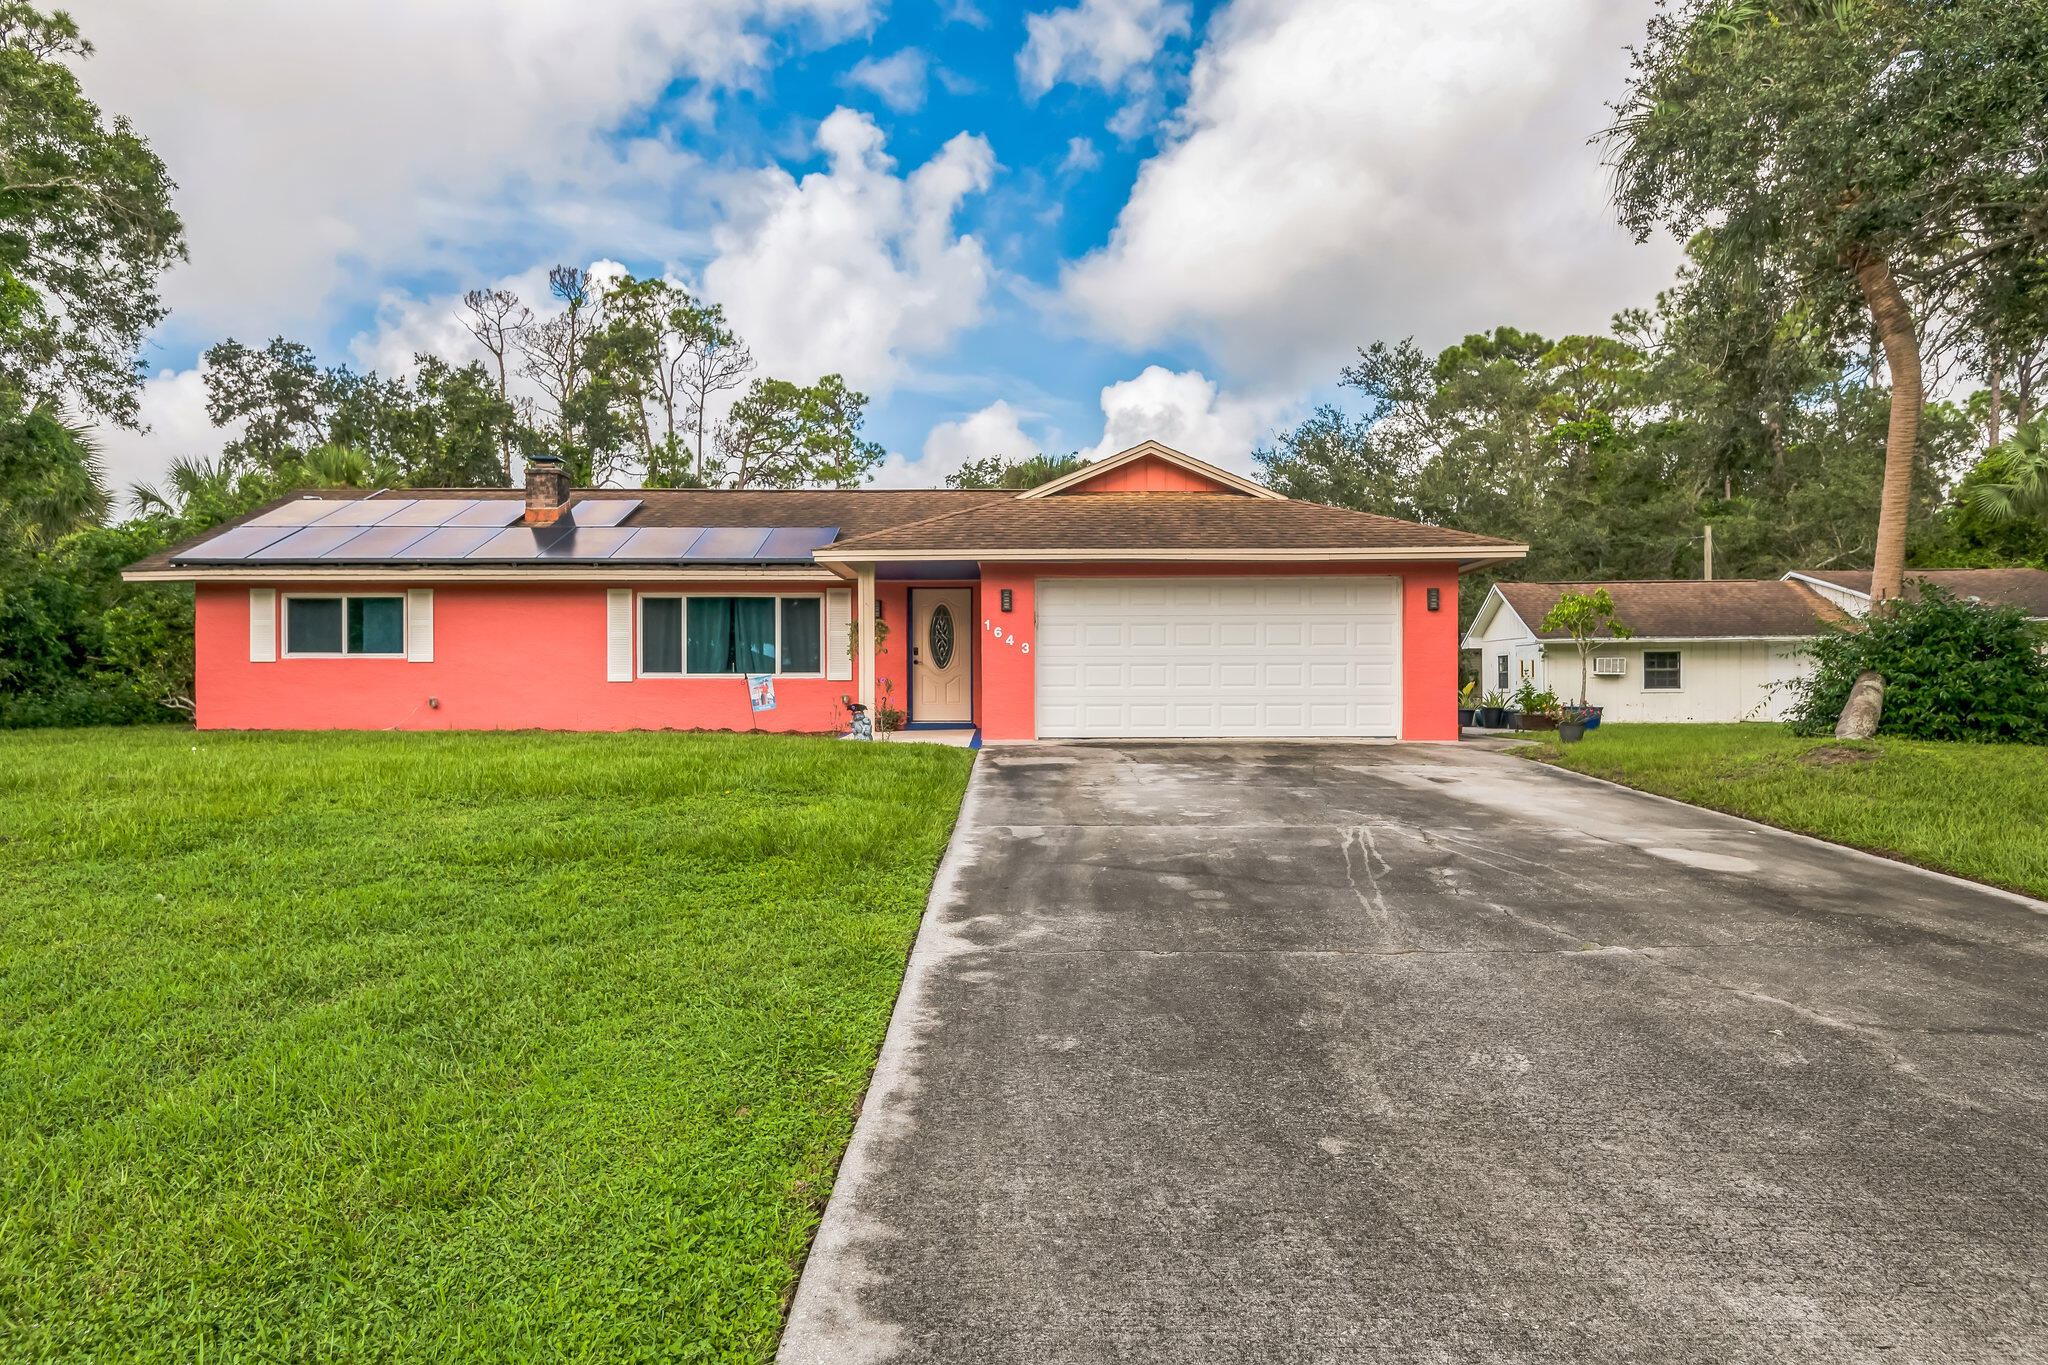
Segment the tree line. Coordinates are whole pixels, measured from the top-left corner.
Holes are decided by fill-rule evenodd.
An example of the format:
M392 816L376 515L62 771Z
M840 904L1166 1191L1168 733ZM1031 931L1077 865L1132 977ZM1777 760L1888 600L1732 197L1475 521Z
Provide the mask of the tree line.
M309 347L279 336L259 349L230 338L206 350L201 364L208 414L216 426L240 428L215 460L185 460L172 471L169 490L137 489L145 504L171 506L204 482L228 488L252 476L263 487L304 471L377 486L450 487L510 485L525 462L541 455L560 457L580 486L711 487L856 486L881 461L882 450L860 434L868 398L832 374L808 384L752 375L757 362L716 306L664 278L605 277L565 264L549 272L553 312L543 316L508 288L475 288L462 297L459 317L486 357L463 362L417 353L412 377L358 373L345 364L322 368ZM722 395L745 387L720 416Z

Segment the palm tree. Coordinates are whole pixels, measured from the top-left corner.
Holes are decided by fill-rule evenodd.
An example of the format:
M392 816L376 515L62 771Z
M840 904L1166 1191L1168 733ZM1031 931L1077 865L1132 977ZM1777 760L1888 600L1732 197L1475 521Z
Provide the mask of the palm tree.
M76 530L104 523L113 501L106 486L99 449L89 429L65 420L48 407L36 407L0 426L0 535L27 549L39 549Z
M2008 439L1993 448L1965 478L1959 493L1966 507L1991 523L2006 524L2028 519L2048 520L2048 416L2021 425Z

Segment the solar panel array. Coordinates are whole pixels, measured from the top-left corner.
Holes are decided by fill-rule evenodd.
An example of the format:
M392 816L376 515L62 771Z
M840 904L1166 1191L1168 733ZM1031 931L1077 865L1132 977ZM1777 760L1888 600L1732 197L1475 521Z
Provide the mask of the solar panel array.
M548 527L520 526L525 504L518 499L304 499L272 509L173 557L178 564L285 563L479 564L488 563L810 563L813 551L837 538L837 527L624 527L619 524L641 505L638 499L587 499L574 502L562 520Z

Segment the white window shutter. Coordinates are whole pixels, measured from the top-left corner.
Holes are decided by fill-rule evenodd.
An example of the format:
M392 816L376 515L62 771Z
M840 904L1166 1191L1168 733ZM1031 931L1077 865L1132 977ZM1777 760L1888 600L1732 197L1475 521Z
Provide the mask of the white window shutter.
M275 589L256 588L249 591L250 662L274 662L277 657L277 593Z
M628 589L609 589L607 593L607 623L606 652L607 682L627 682L633 680L633 591Z
M432 662L434 658L433 641L433 589L408 589L407 594L407 619L406 650L408 662Z
M854 674L850 650L852 606L851 589L828 589L825 595L825 629L826 675L828 680L850 680Z

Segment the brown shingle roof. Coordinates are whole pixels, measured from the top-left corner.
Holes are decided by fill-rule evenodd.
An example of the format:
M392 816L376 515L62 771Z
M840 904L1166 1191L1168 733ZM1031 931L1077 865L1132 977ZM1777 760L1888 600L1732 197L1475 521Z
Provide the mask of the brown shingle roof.
M1906 597L1917 597L1917 583L1926 581L1959 597L1976 598L1995 605L2016 605L2033 617L2048 617L2048 570L2016 568L1905 570ZM1870 570L1842 571L1799 571L1800 575L1868 596L1872 575Z
M838 526L841 539L938 514L1015 500L1013 491L934 489L906 490L716 490L576 489L571 501L638 499L642 504L620 523L625 528L676 526ZM279 505L306 497L348 501L370 496L369 489L312 490L278 499L128 567L136 571L168 569L178 553ZM523 489L407 489L385 491L384 497L524 500Z
M1124 551L1469 550L1477 557L1515 557L1524 549L1518 543L1297 500L1266 500L1201 493L1099 493L1015 500L1001 506L956 511L860 536L843 535L830 549L834 559L856 559L861 552L927 553L968 559L977 551Z
M1539 639L1562 640L1571 638L1563 631L1542 632L1540 624L1566 591L1586 593L1605 588L1616 606L1616 617L1638 637L1650 639L1688 639L1795 637L1815 635L1819 622L1848 620L1847 615L1810 589L1796 583L1777 580L1664 580L1585 583L1500 583L1495 586L1510 607Z

